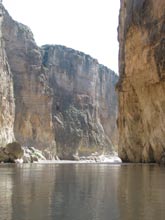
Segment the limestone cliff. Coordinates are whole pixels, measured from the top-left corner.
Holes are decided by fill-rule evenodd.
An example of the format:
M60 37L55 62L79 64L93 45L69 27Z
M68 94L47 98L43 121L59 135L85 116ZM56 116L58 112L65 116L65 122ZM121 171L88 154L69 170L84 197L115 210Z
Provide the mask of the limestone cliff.
M139 162L152 162L159 161L162 153L165 149L165 96L164 98L165 90L165 0L155 0L121 0L121 6L119 24L119 37L120 49L119 56L120 78L117 87L119 95L119 116L118 120L119 132L119 155L124 161Z
M14 139L14 135L13 128L15 113L15 104L14 100L13 83L12 75L10 69L7 59L5 50L4 49L5 43L3 40L1 28L3 20L2 13L2 11L0 11L0 83L1 81L0 90L0 147L4 147L8 142L12 142Z
M10 130L1 140L5 139L5 144L15 139L24 146L28 147L33 146L41 150L49 159L56 155L63 159L73 159L75 155L88 155L95 152L112 151L114 146L117 142L116 120L117 106L117 99L114 87L118 79L117 75L112 71L100 64L96 60L85 54L63 46L58 46L46 45L39 49L35 42L32 33L28 27L13 20L3 7L3 19L1 29L3 46L1 42L0 55L4 60L0 67L1 77L4 82L3 87L0 88L3 92L2 99L7 98L7 105L5 102L6 114L5 120L3 111L0 112L0 132L3 133L6 127ZM9 94L11 98L10 103L6 94ZM10 139L6 137L11 133Z
M5 9L3 11L2 36L3 40L5 43L4 47L13 77L14 92L15 100L15 109L14 132L16 140L25 146L35 146L41 150L45 150L53 156L55 153L55 145L53 128L52 119L52 95L51 90L48 86L48 81L46 72L42 64L42 61L40 49L36 44L33 38L33 34L28 27L13 20Z
M55 138L57 146L57 152L60 158L72 158L73 154L86 155L96 152L111 151L113 148L113 143L116 138L116 124L117 100L114 88L117 78L116 74L104 66L98 64L98 61L81 52L62 46L56 46L46 45L42 47L43 55L43 63L48 70L49 75L50 85L54 92L53 99L53 122L55 130Z

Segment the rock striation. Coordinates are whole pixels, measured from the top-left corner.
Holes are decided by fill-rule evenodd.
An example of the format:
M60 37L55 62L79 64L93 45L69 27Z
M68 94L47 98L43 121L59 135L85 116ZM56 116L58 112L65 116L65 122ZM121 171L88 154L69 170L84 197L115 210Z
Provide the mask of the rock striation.
M1 81L0 90L0 146L3 147L9 142L12 142L14 139L14 134L13 130L14 126L15 108L14 96L13 85L13 78L8 61L6 56L5 45L3 40L2 31L2 24L3 22L2 11L0 11L0 83Z
M119 21L119 42L120 44L119 59L120 78L117 87L119 98L119 115L118 119L119 135L119 155L123 161L138 162L155 162L160 160L161 156L165 149L165 99L164 95L165 93L165 9L165 1L159 0L156 1L152 0L122 0L121 5Z
M13 20L5 9L1 6L2 11L0 31L1 35L0 56L1 62L0 69L1 73L0 78L3 83L0 89L1 108L0 115L0 146L4 147L8 143L12 142L15 140L23 146L28 148L34 147L42 151L46 158L51 159L57 156L62 159L75 159L80 155L89 155L96 152L101 153L105 151L110 152L114 150L114 146L117 142L116 118L117 110L117 99L114 87L118 79L115 73L99 63L88 55L63 46L56 45L45 45L40 48L35 43L32 32L28 27Z

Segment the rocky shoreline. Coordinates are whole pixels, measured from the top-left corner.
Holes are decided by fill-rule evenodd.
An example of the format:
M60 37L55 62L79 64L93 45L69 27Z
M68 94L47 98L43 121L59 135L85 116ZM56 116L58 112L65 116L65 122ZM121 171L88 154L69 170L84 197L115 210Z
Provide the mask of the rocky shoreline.
M39 150L33 147L23 147L17 142L13 142L4 147L5 148L0 148L0 163L48 163L120 163L122 162L120 158L118 157L117 153L109 154L105 154L107 155L101 154L101 155L96 152L95 154L91 154L90 156L83 156L79 157L78 155L74 155L73 160L61 160L57 157L50 159L52 160L47 159L45 155L43 155L42 151Z
M7 146L2 148L0 148L0 163L31 163L36 162L40 160L46 160L46 158L47 157L43 156L42 152L37 149L33 147L23 147L17 142L14 142L7 144Z

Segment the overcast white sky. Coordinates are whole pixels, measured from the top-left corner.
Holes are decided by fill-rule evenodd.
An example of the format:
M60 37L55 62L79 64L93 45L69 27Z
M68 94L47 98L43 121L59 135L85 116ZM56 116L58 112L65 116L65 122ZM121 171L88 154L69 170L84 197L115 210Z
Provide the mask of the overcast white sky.
M33 32L35 40L39 46L46 44L57 44L64 45L83 52L90 55L98 60L102 64L107 66L116 72L118 72L118 52L117 31L120 0L45 0L3 0L4 5L12 17L16 20L29 26Z

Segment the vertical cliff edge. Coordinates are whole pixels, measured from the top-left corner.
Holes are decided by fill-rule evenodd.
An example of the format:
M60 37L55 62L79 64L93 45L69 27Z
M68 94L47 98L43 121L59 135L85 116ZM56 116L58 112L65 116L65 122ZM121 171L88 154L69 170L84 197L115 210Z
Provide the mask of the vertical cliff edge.
M117 87L119 98L119 116L118 120L119 134L119 155L123 161L138 162L151 162L160 161L161 156L165 150L165 96L164 98L165 90L165 1L159 0L156 1L152 0L121 0L121 5L119 23L119 41L120 45L119 58L120 78Z
M14 94L13 87L13 79L9 64L6 55L5 48L4 50L5 45L3 39L2 32L2 28L3 18L1 8L0 9L0 83L1 81L0 90L0 145L1 147L5 147L8 142L10 142L14 141L14 134L13 130L14 126L15 110Z
M0 49L0 71L1 73L0 78L2 83L0 89L0 99L2 100L0 104L0 147L4 147L8 143L17 140L22 146L29 147L33 146L40 150L50 159L57 155L62 159L73 159L78 155L89 155L96 152L101 153L114 151L114 147L117 143L116 117L117 111L117 98L114 87L118 79L117 75L106 67L100 64L94 59L83 53L63 46L53 45L45 45L40 48L35 43L32 32L28 27L13 20L8 13L2 6L0 33L1 40Z
M6 52L7 58L13 78L13 83L15 103L14 131L15 139L23 145L26 146L34 146L39 149L46 152L51 155L55 155L56 151L53 128L52 119L52 101L53 101L51 88L49 86L49 82L47 77L47 73L42 64L42 58L41 54L40 49L36 44L33 38L33 34L28 27L13 20L5 9L3 7L2 37L4 44L4 49Z

